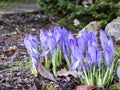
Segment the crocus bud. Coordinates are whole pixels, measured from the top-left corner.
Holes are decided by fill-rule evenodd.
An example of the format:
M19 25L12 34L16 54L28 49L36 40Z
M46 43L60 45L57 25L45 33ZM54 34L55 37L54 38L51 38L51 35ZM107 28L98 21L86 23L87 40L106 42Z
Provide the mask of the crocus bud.
M117 70L116 72L119 79L120 81L120 65L119 67L118 65Z

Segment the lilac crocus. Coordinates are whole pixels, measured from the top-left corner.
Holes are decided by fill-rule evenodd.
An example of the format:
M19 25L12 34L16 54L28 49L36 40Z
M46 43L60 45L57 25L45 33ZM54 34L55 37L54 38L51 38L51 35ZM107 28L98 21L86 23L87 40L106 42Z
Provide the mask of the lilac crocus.
M54 34L56 41L58 51L60 51L60 50L62 46L63 41L62 38L62 32L60 27L59 26L55 26L54 29Z
M103 50L105 49L108 43L108 39L106 35L105 30L104 32L101 28L100 33L100 38Z
M47 50L48 47L46 46L47 44L48 37L46 33L42 30L40 30L40 37L41 47L44 51Z
M37 36L34 36L30 34L31 35L27 35L24 39L24 43L26 48L30 51L31 51L31 48L36 48L37 50L39 42Z
M120 66L118 66L116 72L117 76L119 79L120 81Z
M76 68L80 65L82 68L83 64L83 52L79 49L80 48L76 46L74 49L73 53L72 51L71 60L72 58L71 70L73 70L78 69Z
M111 37L108 41L108 45L111 49L112 51L113 56L114 54L114 46L112 38Z
M104 56L106 61L107 67L110 67L112 63L113 56L112 49L108 46L107 45L104 52Z
M85 42L83 36L82 36L78 38L77 41L78 46L82 51L83 53L85 50Z
M85 46L85 50L88 50L88 41L90 36L88 31L86 30L85 30L82 36L84 40Z
M38 61L36 57L32 55L30 55L32 60L32 63L34 68L38 68Z
M92 60L92 64L96 64L97 56L97 49L99 48L94 47L91 42L88 47L88 52L90 55Z
M53 33L50 29L47 33L48 37L47 40L48 38L47 42L47 46L49 49L52 55L55 51L56 41Z
M86 55L86 59L88 64L91 69L92 66L92 60L90 55L87 51Z
M97 51L97 61L99 69L101 69L102 59L102 51L100 50L101 51Z

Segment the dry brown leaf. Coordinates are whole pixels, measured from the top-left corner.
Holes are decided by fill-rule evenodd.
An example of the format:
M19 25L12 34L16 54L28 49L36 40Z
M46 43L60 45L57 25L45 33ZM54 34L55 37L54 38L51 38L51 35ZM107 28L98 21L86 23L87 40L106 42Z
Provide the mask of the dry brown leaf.
M64 68L59 71L57 73L58 76L63 76L68 77L66 76L71 75L74 76L76 78L78 78L78 74L77 71L68 71L66 70L68 69Z
M46 78L55 82L56 82L56 80L51 72L48 70L40 63L38 69L38 71L41 75L42 76L45 78Z
M80 85L76 87L76 90L92 90L96 88L96 86L94 85Z

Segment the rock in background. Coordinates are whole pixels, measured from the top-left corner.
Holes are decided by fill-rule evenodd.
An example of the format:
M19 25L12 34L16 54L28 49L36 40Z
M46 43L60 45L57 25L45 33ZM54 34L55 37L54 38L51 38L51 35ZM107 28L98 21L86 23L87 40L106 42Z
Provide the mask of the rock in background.
M116 40L120 40L120 17L118 17L106 25L105 30L108 36L111 37L112 36L116 38Z
M93 32L97 34L98 30L99 32L100 27L98 22L97 21L93 21L91 22L80 31L78 33L78 37L82 35L85 30L87 30L89 32Z

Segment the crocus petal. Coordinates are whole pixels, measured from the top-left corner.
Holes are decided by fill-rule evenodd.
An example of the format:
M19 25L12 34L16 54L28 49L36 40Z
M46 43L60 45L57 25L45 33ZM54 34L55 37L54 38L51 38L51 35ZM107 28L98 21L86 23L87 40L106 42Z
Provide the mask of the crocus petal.
M96 64L97 55L96 52L97 54L97 49L90 44L88 48L88 53L90 54L92 61L92 65L93 63Z
M101 68L102 60L102 51L98 51L97 54L97 61L99 69Z
M89 40L95 40L93 41L97 42L97 38L95 33L91 32L90 32L89 36Z
M74 70L79 66L80 62L80 61L76 59L74 55L71 55L72 64L71 65L71 70Z
M108 46L107 46L104 52L106 63L108 68L109 66L110 68L112 61L112 56L113 58L112 53L112 51L110 47Z
M37 68L38 66L38 61L35 56L31 55L31 56L33 67Z
M108 42L108 39L105 32L106 31L100 30L100 38L103 50L104 49L105 49Z
M57 43L61 38L61 28L59 26L55 26L54 29L54 35Z
M77 60L80 62L80 65L83 65L83 52L79 49L80 48L76 46L73 52L72 53L72 54L76 59Z
M119 79L120 81L120 66L118 66L116 72L117 76Z
M30 40L29 41L29 36L27 35L24 39L24 43L26 48L30 51L31 51L32 46Z
M88 50L88 46L89 34L87 30L85 30L82 36L84 40L85 44L85 49Z
M82 51L83 53L85 50L85 42L83 36L81 38L80 36L77 40L78 46Z
M55 43L55 38L51 36L49 36L47 42L48 47L52 55L54 53L55 49L56 41Z
M112 38L111 37L108 41L108 45L111 49L114 56L114 46Z
M89 66L92 67L92 60L90 55L87 51L86 55L86 59Z

